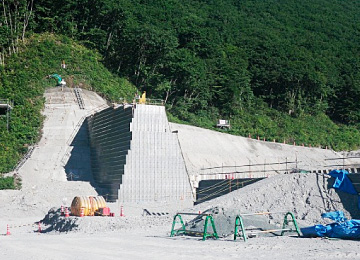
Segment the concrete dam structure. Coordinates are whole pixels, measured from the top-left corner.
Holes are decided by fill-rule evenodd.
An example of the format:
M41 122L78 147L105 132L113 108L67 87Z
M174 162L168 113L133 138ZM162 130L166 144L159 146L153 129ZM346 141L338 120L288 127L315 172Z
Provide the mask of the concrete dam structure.
M91 165L94 181L103 191L109 201L145 203L157 202L186 205L192 205L194 197L182 154L176 133L171 133L164 106L136 104L108 108L87 118L89 132L91 152Z
M326 173L343 163L340 154L330 150L289 145L278 143L260 141L199 128L191 126L169 123L163 106L136 104L110 107L87 118L91 151L91 170L98 192L106 197L108 201L124 203L141 203L160 202L175 205L177 201L183 205L189 205L193 202L199 203L227 193L238 188L237 182L242 183L252 179L260 179L291 172L301 169L305 171ZM230 188L209 184L214 187L210 190L205 192L209 187L205 183L213 181L222 183L222 180L231 180ZM200 181L206 186L200 185Z
M105 100L92 91L78 89L83 101L82 103L71 88L52 88L45 91L46 104L43 113L45 117L42 138L36 146L32 147L15 170L23 180L22 190L26 193L26 198L37 198L41 203L44 212L52 205L66 205L74 196L105 195L109 201L118 202L118 206L122 205L139 209L157 207L163 209L188 207L194 202L197 188L199 203L242 187L246 179L271 177L278 174L291 173L294 168L324 173L334 169L345 168L352 172L360 173L360 152L348 153L338 153L328 149L311 148L256 140L192 126L168 123L164 106L142 105L109 107ZM35 206L31 204L31 208L35 210Z

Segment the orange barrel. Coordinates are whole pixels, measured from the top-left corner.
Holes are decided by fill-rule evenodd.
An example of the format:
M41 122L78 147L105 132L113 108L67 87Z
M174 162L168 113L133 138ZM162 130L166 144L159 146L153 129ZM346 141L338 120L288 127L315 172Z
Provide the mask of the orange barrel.
M91 196L77 196L76 198L75 196L71 204L71 209L72 215L76 216L80 216L81 214L81 208L84 208L84 216L93 216L95 211L99 209L99 208L103 208L106 207L106 203L105 199L101 196L95 196L97 197Z

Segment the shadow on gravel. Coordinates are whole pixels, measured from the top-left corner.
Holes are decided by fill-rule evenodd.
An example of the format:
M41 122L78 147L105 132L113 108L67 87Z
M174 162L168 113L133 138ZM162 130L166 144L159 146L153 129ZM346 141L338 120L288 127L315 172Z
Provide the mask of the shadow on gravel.
M332 188L333 187L328 184L329 179L326 180L326 179L322 173L314 173L316 176L316 183L319 190L320 195L323 203L324 209L326 209L326 211L330 211L337 210L334 208L336 208L333 202L328 195L327 192L324 193L323 190L328 190ZM325 194L327 195L325 199L324 195ZM320 183L322 182L322 188L320 184ZM322 181L320 179L321 177Z
M47 233L55 231L62 232L67 232L72 231L77 229L78 225L77 221L77 217L69 217L65 218L65 217L61 215L60 209L53 208L51 209L50 209L48 213L40 222L47 227L43 229L42 229L41 233ZM39 231L35 231L33 232L37 232Z

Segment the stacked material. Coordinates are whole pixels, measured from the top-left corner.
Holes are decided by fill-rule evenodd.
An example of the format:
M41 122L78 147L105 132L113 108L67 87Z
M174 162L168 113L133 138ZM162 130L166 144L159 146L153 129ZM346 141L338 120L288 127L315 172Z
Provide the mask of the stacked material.
M78 196L73 199L71 206L71 210L72 214L76 216L80 216L81 215L81 211L83 208L83 212L84 216L93 216L97 210L101 209L106 207L106 203L104 198L101 196Z

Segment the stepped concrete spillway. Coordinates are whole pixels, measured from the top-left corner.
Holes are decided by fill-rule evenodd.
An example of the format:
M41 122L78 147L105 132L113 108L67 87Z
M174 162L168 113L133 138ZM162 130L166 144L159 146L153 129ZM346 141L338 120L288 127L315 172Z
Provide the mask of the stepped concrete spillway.
M191 205L194 199L184 161L176 134L171 132L167 118L164 106L144 105L137 104L134 112L134 116L131 125L132 139L131 144L131 148L127 156L127 162L125 166L125 174L119 192L119 200L123 202L150 201L166 202L179 205L183 207Z
M92 170L96 184L101 188L105 189L105 194L109 201L117 200L122 203L140 203L148 205L154 203L165 203L173 205L188 206L192 205L194 197L176 134L171 132L165 111L163 106L137 104L126 106L120 106L104 110L88 118L92 159Z

